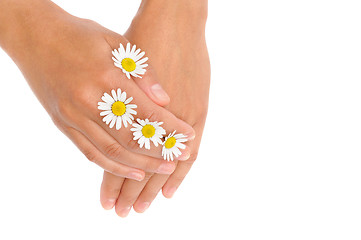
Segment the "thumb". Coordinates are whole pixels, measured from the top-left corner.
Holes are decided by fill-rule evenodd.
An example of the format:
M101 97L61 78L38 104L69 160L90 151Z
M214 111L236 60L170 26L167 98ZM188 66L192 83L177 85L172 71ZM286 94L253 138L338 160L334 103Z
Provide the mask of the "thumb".
M146 93L146 94L152 101L161 106L164 106L170 103L170 98L166 92L157 80L156 74L154 70L153 70L151 66L148 66L147 69L146 73L141 77L143 78L133 78L134 82L138 85L141 90Z

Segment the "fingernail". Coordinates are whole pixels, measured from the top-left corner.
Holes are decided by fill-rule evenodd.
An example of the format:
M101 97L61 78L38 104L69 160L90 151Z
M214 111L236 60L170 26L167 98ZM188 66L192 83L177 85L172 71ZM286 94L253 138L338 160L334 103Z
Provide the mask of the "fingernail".
M119 211L118 214L119 216L125 218L123 217L127 217L130 211L131 207L126 207L128 208L125 208Z
M167 192L167 196L168 198L172 198L177 189L176 187L174 187L170 188Z
M169 99L170 99L168 95L161 86L160 84L154 84L151 88L152 93L156 96L155 97L159 99L160 100L165 101L169 101Z
M190 136L186 138L190 141L195 139L195 134L190 135L192 136Z
M150 204L150 202L144 202L140 204L139 209L140 212L143 212L149 208Z
M189 159L190 157L190 153L186 152L188 153L183 153L179 156L176 158L179 160L184 161Z
M142 181L144 177L143 174L136 172L130 172L128 176L128 178L130 178L138 181Z
M174 171L175 167L174 164L168 163L165 163L161 164L157 170L157 173L164 174L170 174Z
M107 199L105 203L103 203L103 205L104 209L109 210L113 208L115 203L116 199Z

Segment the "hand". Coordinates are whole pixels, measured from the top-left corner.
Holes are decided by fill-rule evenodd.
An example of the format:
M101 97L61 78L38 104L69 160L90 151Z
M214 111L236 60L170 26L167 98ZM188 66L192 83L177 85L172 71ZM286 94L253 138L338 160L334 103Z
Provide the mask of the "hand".
M142 79L128 79L120 69L115 67L112 58L112 50L119 47L120 42L125 46L127 42L125 38L91 21L77 18L68 14L49 1L38 1L29 2L19 1L12 5L11 0L7 7L15 7L7 10L12 13L7 17L13 21L5 21L13 26L1 25L1 34L0 44L14 60L23 73L32 89L59 129L71 139L89 160L97 164L112 174L141 181L144 177L146 171L167 174L173 173L176 164L162 160L161 146L157 147L152 146L151 150L140 149L131 132L130 127L117 130L108 126L102 119L98 105L104 93L111 94L111 90L120 88L127 93L127 97L134 97L133 103L138 106L135 118L148 119L152 121L163 121L165 129L168 133L177 130L190 138L194 138L194 129L163 108L153 102L164 104L169 101L169 97L157 98L160 89L156 88L157 92L152 91L157 84L155 76L150 66ZM189 150L185 149L179 159L187 159L190 155Z
M115 210L119 216L124 217L129 213L132 204L136 212L144 212L162 188L164 196L170 198L179 186L191 167L196 158L205 122L208 104L210 70L208 54L205 42L204 32L205 16L201 14L193 14L192 17L182 15L177 9L169 9L167 4L163 4L161 10L157 12L157 7L147 2L143 2L139 12L125 35L131 41L143 47L146 51L158 77L158 80L170 96L171 102L166 108L185 121L192 125L196 132L196 138L190 147L191 151L191 158L184 162L177 162L177 167L175 171L170 177L166 175L147 173L145 179L139 182L115 176L105 172L101 189L101 203L105 209L111 209L115 204Z

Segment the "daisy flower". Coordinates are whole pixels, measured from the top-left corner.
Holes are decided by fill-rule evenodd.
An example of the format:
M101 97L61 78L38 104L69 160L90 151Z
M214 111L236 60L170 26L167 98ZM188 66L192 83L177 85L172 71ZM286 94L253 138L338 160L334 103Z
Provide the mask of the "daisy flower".
M180 150L178 149L185 149L186 147L183 143L188 141L185 135L183 134L175 134L176 132L175 130L174 132L169 134L168 137L166 137L164 142L163 143L162 155L164 158L164 160L168 160L169 161L174 159L173 156L174 155L177 157L181 155L182 154Z
M126 128L129 122L130 125L134 119L133 115L138 113L133 109L138 107L134 104L129 104L133 99L133 97L126 99L126 92L122 91L118 87L117 92L114 90L111 91L112 96L105 92L101 99L105 102L98 102L98 109L101 110L100 116L105 116L103 120L111 129L115 124L117 131L121 128L122 122Z
M127 43L126 48L125 50L123 46L121 43L119 48L112 51L113 56L115 56L111 58L114 60L114 65L119 68L125 73L128 78L129 79L130 79L130 75L141 78L142 77L138 75L142 75L146 72L145 68L149 65L144 63L148 60L148 57L142 58L145 54L145 51L141 52L141 48L136 50L136 45L133 45L132 50L130 47L130 43Z
M132 125L134 128L129 129L134 132L133 133L134 137L133 140L138 140L138 144L139 144L141 149L144 145L146 149L150 149L150 141L152 141L157 148L158 144L162 145L162 141L161 139L166 133L164 129L160 126L164 123L162 122L151 122L147 119L144 120L138 119L137 120L138 123L133 123Z

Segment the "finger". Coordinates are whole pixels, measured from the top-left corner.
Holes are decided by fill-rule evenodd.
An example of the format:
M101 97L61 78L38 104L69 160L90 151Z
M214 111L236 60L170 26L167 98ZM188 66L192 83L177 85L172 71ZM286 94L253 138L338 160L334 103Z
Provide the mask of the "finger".
M154 174L150 179L142 191L133 205L133 208L136 212L141 213L145 211L151 204L161 190L163 186L166 182L169 177L170 176L159 174Z
M119 195L120 191L120 190L125 179L126 178L116 176L105 171L104 170L102 185L101 183L100 200L102 205L104 209L109 210L113 208Z
M133 121L128 118L129 122L125 121L119 116L113 115L112 105L117 97L118 89L123 89L119 92L126 92L126 98L123 97L122 100L126 99L133 98L131 105L137 105L137 111L132 113L132 118L147 119L152 122L165 122L161 126L167 133L171 133L175 130L179 133L184 134L190 140L194 139L195 133L193 129L190 125L179 119L172 113L152 102L139 88L134 82L128 79L119 79L120 72L113 72L113 74L109 74L107 85L110 87L105 87L103 94L101 91L95 90L98 97L91 105L91 111L85 111L86 114L100 125L124 147L130 151L158 158L162 158L162 146L158 143L153 142L148 140L148 146L145 144L138 144L139 140L133 140L134 136L132 131L129 130L134 127L129 127L129 123ZM189 156L189 150L186 148L180 152L178 160L186 160ZM99 110L95 102L100 102ZM121 84L122 88L118 88ZM108 100L113 102L105 102ZM145 149L145 147L150 148L151 149Z
M117 214L121 217L126 217L128 214L132 206L141 192L144 187L147 183L149 179L152 175L152 173L146 173L144 180L140 182L134 181L130 179L125 180L125 181L122 186L118 199L115 205L115 210Z
M124 165L120 163L110 160L101 153L85 136L78 131L72 128L70 128L63 132L74 142L74 143L80 150L88 159L90 161L98 165L107 171L115 175L122 177L130 178L139 181L143 179L145 175L144 171Z
M174 172L168 179L164 185L162 189L162 192L165 198L171 198L179 187L180 185L183 181L185 177L188 173L192 166L194 161L190 160L183 162L178 162L177 168Z
M102 153L103 155L112 160L123 164L132 167L144 170L144 171L149 172L167 174L171 174L175 169L175 164L172 162L168 162L161 159L151 157L131 152L127 150L121 145L101 127L96 123L90 120L83 120L82 123L82 131Z
M192 142L190 147L191 149L191 153L190 158L186 161L178 162L177 165L176 169L164 185L162 189L162 191L163 195L167 198L171 198L179 187L180 185L183 181L186 175L187 175L193 164L197 158L199 148L203 132L204 125L204 122L194 125L194 127L197 131L197 135L196 139Z
M170 98L159 82L157 80L155 71L149 66L147 71L142 78L132 78L139 87L152 101L161 106L164 106L170 103Z

